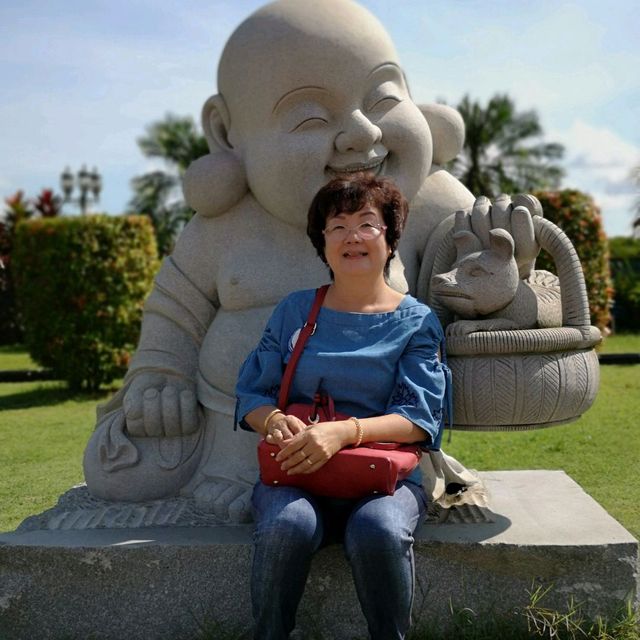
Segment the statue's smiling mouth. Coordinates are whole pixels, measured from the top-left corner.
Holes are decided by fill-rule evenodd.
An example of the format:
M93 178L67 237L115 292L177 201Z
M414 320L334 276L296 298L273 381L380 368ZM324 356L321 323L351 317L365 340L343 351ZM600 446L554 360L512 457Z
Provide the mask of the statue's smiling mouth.
M366 162L351 163L343 166L331 165L326 166L328 171L335 174L340 174L360 172L372 172L376 176L380 174L387 158L388 154L383 156L377 156Z

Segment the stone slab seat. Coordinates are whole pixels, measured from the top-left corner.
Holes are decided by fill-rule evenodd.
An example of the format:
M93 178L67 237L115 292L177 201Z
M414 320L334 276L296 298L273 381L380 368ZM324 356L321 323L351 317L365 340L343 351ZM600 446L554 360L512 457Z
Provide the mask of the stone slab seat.
M18 638L175 639L196 637L200 625L216 622L237 630L250 628L249 577L251 550L251 526L230 527L180 527L70 531L36 531L0 534L0 637L7 640ZM554 585L545 605L562 608L570 597L584 604L587 615L610 615L628 601L638 606L638 542L562 471L505 471L482 473L491 494L491 512L451 513L446 522L422 524L415 537L416 572L418 589L413 616L419 620L447 619L450 604L475 610L505 612L529 603L528 591L535 585ZM324 549L316 556L298 618L300 637L347 639L367 637L342 547L336 545Z

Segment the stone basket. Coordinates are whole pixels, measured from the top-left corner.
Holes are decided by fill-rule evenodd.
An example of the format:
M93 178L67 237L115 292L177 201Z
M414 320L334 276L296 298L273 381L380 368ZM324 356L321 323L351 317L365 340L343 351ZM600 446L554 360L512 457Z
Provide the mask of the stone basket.
M539 243L553 258L560 282L563 326L554 328L475 332L465 336L447 337L447 353L454 384L454 429L480 431L525 430L546 427L575 420L593 404L599 385L599 367L597 355L593 347L601 341L600 330L590 325L589 306L581 264L573 246L564 232L551 222L539 216L533 216L536 237ZM447 272L455 260L455 249L451 230L440 245L435 257L432 274ZM453 319L452 314L434 295L428 301L446 327Z

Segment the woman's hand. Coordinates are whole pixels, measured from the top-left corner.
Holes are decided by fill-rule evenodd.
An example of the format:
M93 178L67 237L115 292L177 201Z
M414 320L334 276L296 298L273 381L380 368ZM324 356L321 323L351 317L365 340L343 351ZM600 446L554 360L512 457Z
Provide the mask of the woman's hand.
M319 423L310 427L304 427L303 431L298 433L282 447L275 460L282 463L281 467L283 471L287 471L289 475L313 473L319 469L334 455L341 449L353 441L354 428L351 420Z
M306 425L298 417L291 415L286 415L281 413L269 420L267 432L265 436L266 441L270 444L278 445L281 449L285 448L290 441L294 438L294 436L305 431Z

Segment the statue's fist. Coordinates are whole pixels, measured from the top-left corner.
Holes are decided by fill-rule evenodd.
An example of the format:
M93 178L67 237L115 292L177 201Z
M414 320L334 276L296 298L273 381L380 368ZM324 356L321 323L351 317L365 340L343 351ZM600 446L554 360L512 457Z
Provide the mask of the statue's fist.
M515 259L518 266L519 275L521 279L527 278L535 266L535 260L541 248L536 240L533 223L533 216L543 216L543 211L540 202L533 195L517 195L512 198L504 194L497 197L492 204L488 198L482 196L476 199L471 211L456 211L454 232L467 231L473 233L477 239L477 250L489 248L490 244L490 230L498 228L506 230L513 238L515 246Z
M132 382L125 395L123 403L127 430L130 435L136 437L166 437L188 435L197 431L199 424L199 413L194 384L176 376L169 376L162 374L144 373L137 376Z

